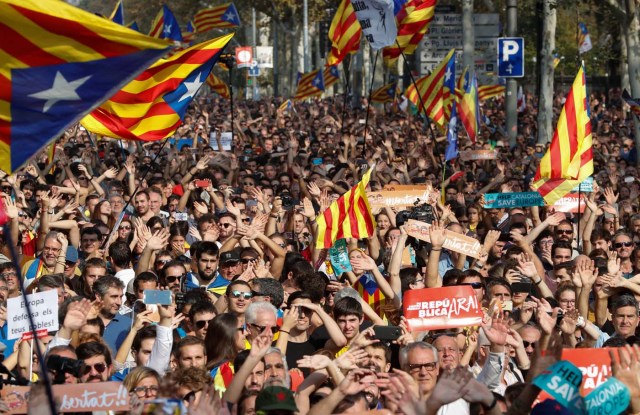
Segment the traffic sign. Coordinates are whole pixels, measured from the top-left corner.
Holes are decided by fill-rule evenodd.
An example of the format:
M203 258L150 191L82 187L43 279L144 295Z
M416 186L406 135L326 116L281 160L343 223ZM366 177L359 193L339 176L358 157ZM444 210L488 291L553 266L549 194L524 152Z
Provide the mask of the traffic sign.
M249 68L248 76L253 77L261 76L260 75L260 68L256 60L254 60L251 62L251 66Z
M524 76L524 38L517 38L498 38L497 48L498 60L498 76L511 78Z

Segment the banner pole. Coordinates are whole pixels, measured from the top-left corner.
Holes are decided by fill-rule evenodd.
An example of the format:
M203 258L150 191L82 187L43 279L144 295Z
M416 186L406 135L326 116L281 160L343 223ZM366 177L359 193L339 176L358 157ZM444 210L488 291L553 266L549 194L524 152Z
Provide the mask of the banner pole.
M380 50L378 49L376 52L371 78L366 110L364 130L363 139L364 137L363 148L363 152L366 159L366 140L368 127L369 113L374 80L376 68Z

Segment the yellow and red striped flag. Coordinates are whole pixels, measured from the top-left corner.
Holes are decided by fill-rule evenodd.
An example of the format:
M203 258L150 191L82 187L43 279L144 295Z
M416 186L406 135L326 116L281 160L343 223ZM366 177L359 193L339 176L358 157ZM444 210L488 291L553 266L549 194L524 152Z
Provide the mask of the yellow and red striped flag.
M396 92L397 94L396 87L397 83L395 82L383 86L377 89L372 93L371 98L371 103L376 103L381 104L394 101L396 97Z
M402 53L408 54L412 54L424 36L434 16L437 0L409 0L396 15L397 29L397 43L388 47L383 50L383 57L388 65L393 64Z
M325 89L333 85L339 81L339 74L338 69L336 64L332 66L325 67L325 68L323 72L324 80L324 87Z
M631 112L635 114L636 116L640 118L640 99L636 98L632 98L628 91L625 89L622 94L623 99L630 107Z
M198 11L194 17L193 21L195 26L196 32L200 33L215 28L231 28L240 26L240 16L233 2L209 8Z
M564 196L593 173L593 162L591 125L586 90L586 78L584 68L581 67L568 94L549 148L541 161L535 176L533 186L543 197L547 203L551 205Z
M158 61L82 120L82 125L88 130L100 135L116 138L149 141L156 141L172 135L181 123L189 104L209 74L223 49L234 35L230 34L191 47L175 54L169 58Z
M338 65L348 54L357 52L359 48L360 44L362 30L360 24L357 19L355 11L350 0L342 0L334 17L331 24L328 35L332 43L332 48L327 58L327 66Z
M324 75L322 69L318 69L304 74L298 73L298 84L296 94L294 97L295 100L302 100L311 97L320 95L325 91L324 82Z
M478 87L478 97L479 101L485 101L485 100L500 96L500 95L504 95L505 91L505 86L501 85L482 85Z
M451 49L442 62L433 70L431 74L418 79L415 84L410 85L405 92L407 99L417 106L420 112L424 112L428 117L439 125L444 127L445 121L445 106L444 97L445 93L444 82L451 77L455 77L455 73L452 72L450 62L453 58L455 49ZM423 102L424 108L421 107ZM419 97L423 97L421 101Z
M207 83L210 87L213 92L217 94L226 99L230 99L230 93L229 86L221 79L212 73L209 74L206 80Z
M466 72L463 84L464 89L462 99L459 100L458 105L458 116L464 127L471 142L475 143L480 126L479 124L480 120L478 96L478 91L477 80L475 72L472 73Z
M326 210L317 216L316 221L318 228L318 233L316 243L316 248L330 248L336 240L343 238L363 238L373 236L376 228L376 224L366 193L366 188L373 170L375 166L373 166L363 175L362 180L331 204Z

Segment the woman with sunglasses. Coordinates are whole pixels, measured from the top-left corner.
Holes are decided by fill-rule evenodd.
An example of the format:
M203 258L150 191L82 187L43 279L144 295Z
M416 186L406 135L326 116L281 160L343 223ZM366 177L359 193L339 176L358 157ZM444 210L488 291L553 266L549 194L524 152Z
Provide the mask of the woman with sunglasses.
M123 385L132 397L135 395L140 401L148 401L156 398L158 395L160 380L160 375L154 370L145 366L138 366L130 371L123 381ZM144 409L147 409L148 405L146 403Z
M210 321L205 340L207 363L206 367L214 381L216 386L216 390L224 392L229 385L233 377L234 371L232 362L240 351L245 350L245 330L243 322L235 315L231 313L224 313L217 316Z
M117 240L126 242L130 243L134 235L132 231L133 227L131 220L127 218L123 218L118 228L118 235Z

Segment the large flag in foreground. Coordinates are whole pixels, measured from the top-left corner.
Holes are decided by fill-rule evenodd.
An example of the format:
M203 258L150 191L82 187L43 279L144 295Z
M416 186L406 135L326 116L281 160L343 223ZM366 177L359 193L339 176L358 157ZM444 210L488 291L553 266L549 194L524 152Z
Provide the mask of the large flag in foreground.
M315 219L318 226L318 233L316 243L316 248L330 248L336 240L343 238L365 238L374 235L376 224L366 193L366 187L370 179L374 167L371 167L357 184L331 204L331 205Z
M435 12L436 0L408 0L396 15L397 27L397 34L396 43L384 49L383 54L385 61L389 64L394 63L402 53L408 54L412 54L424 36L434 16Z
M439 125L444 127L445 121L444 85L451 78L455 78L455 66L452 65L455 49L452 49L438 66L434 68L430 75L425 76L417 80L415 84L410 85L405 92L407 99L417 106L419 110ZM455 91L449 91L449 94L455 95ZM421 107L424 103L424 108Z
M586 79L584 68L581 67L567 96L565 104L558 120L557 126L549 148L541 161L535 176L533 186L543 197L548 204L553 204L559 199L564 196L593 173L592 137L586 90Z
M327 58L327 66L336 65L342 61L348 54L357 52L360 45L362 31L353 7L350 0L342 0L332 21L328 34L329 38L332 43L332 48Z
M240 26L240 17L234 3L226 3L221 5L198 11L194 17L194 23L196 32L204 32L216 28L231 28Z
M50 141L64 132L67 127L95 108L168 51L167 43L138 33L103 18L76 8L62 1L44 0L0 0L0 52L0 168L9 174L22 165Z
M221 52L234 34L229 34L191 47L181 51L166 59L162 59L154 64L98 108L82 120L82 124L88 130L100 135L117 138L148 141L160 140L172 134L181 123L189 104L210 73Z
M150 34L151 37L171 39L178 42L182 42L182 34L177 20L168 6L164 5L154 20Z
M325 91L324 80L324 74L322 69L318 69L305 74L298 73L298 84L296 94L294 97L295 100L302 100L311 97L320 95Z

